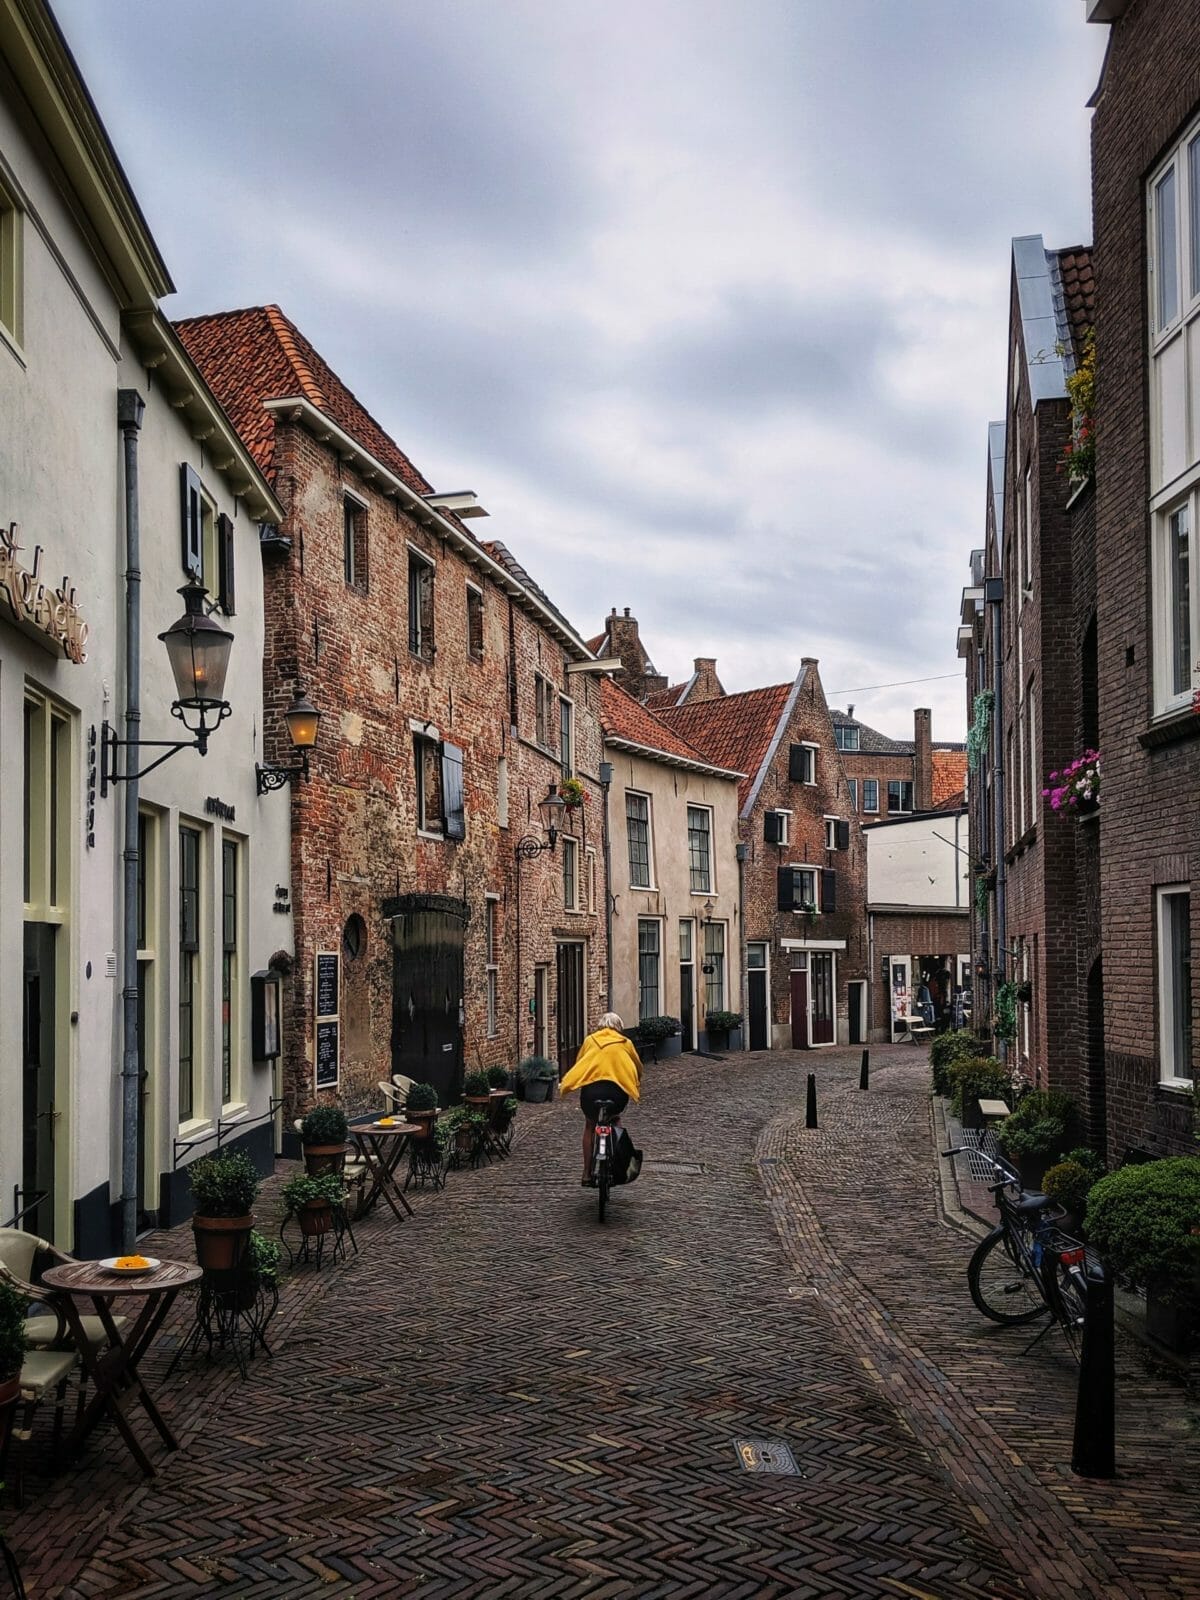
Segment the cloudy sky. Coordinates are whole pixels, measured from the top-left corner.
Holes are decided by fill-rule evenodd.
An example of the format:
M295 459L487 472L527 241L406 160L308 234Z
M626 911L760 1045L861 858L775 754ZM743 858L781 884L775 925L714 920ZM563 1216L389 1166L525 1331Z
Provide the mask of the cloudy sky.
M911 706L933 705L935 737L963 737L961 679L874 690L866 687L954 673L958 594L982 531L987 420L1002 411L1010 238L1037 231L1054 247L1089 240L1088 112L1107 29L1084 25L1081 0L341 0L56 0L57 12L178 286L174 316L277 301L439 489L476 489L492 518L475 528L507 542L587 637L612 606L631 606L659 670L683 678L695 655L715 655L728 690L791 678L802 655L817 655L829 695L895 736L911 733Z

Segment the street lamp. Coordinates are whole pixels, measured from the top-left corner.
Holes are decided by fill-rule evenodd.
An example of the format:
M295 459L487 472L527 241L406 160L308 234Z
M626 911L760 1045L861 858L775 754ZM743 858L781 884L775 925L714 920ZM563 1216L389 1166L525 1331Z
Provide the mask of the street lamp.
M225 681L234 635L215 622L206 610L207 591L194 577L178 591L184 601L184 614L158 637L165 645L176 686L176 697L170 711L195 738L177 741L120 739L106 720L101 728L101 795L106 797L109 785L142 778L182 749L194 748L204 756L211 733L232 711L224 696ZM118 750L157 748L164 752L139 771L118 771Z
M518 859L531 859L543 851L555 849L560 823L567 808L554 783L550 783L545 797L538 804L539 815L549 838L540 841L535 835L526 835L518 842L515 852Z
M300 776L307 782L309 778L309 753L316 745L321 717L321 713L307 698L301 688L297 686L295 697L284 716L293 749L301 754L300 764L293 766L264 766L256 763L256 787L259 795L281 788L294 777Z

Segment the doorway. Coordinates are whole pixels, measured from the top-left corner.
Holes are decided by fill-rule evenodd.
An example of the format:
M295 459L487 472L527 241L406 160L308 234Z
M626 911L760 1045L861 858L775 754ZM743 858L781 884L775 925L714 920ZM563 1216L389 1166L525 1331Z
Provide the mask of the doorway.
M835 1042L836 1030L836 1003L835 958L832 952L812 952L810 959L810 981L812 1003L811 1041L813 1045L831 1044Z
M911 962L909 956L894 955L887 958L886 964L888 976L890 1036L893 1043L902 1035L907 1034L907 1024L903 1019L910 1013L911 981Z
M53 1242L55 1222L55 1126L60 1114L55 1104L56 1041L55 1037L56 953L57 925L26 922L24 928L23 995L23 1162L18 1211L29 1208L23 1226Z
M694 961L694 923L692 919L683 919L679 924L680 947L680 1003L681 1047L683 1051L694 1051L696 1046L695 968Z
M392 1071L435 1086L442 1106L452 1103L460 1096L463 1072L464 933L467 909L461 901L461 911L449 908L444 898L404 895L393 917L393 992Z
M540 964L534 968L533 1027L533 1055L545 1058L548 1054L547 1011L548 981L548 967Z
M768 1049L770 1044L769 1023L769 986L768 947L766 943L750 943L747 947L748 1048L753 1051Z
M866 980L856 980L848 983L848 1028L850 1044L866 1044Z
M560 1074L565 1074L574 1063L585 1034L584 945L579 942L562 942L556 946L557 976L557 1056Z
M793 1049L808 1049L810 1045L808 1026L808 972L806 967L793 967L790 972L791 1018L791 1040Z

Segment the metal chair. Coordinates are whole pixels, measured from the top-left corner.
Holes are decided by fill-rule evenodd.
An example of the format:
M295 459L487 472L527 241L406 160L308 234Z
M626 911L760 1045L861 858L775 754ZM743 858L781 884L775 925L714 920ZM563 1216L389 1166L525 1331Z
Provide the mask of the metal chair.
M32 1437L32 1422L37 1407L51 1390L55 1398L55 1415L53 1439L54 1460L57 1465L62 1432L67 1383L80 1362L77 1350L30 1350L26 1355L19 1376L19 1416L14 1414L0 1465L0 1475L6 1471L8 1455L15 1440L18 1445L13 1464L14 1496L18 1508L23 1504L23 1467L25 1448ZM77 1412L83 1412L83 1380L81 1376Z

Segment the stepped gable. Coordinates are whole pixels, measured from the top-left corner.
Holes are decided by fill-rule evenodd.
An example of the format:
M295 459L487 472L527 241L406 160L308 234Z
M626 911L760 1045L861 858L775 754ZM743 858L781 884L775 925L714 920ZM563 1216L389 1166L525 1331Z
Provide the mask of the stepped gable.
M418 494L432 493L434 489L278 306L268 305L183 319L173 326L261 469L270 474L274 463L274 421L264 402L300 395L334 422Z
M719 698L660 710L657 715L718 766L745 774L739 784L739 807L745 806L754 780L765 758L794 684L789 683L728 695Z

